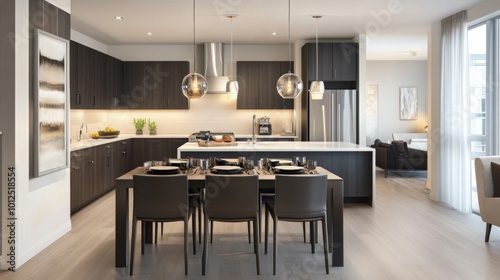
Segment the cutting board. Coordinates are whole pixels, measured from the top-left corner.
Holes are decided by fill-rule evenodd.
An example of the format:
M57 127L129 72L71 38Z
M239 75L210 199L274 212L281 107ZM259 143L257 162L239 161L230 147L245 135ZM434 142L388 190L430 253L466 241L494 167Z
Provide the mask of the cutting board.
M198 143L199 146L205 147L209 147L226 146L236 146L238 145L237 142L217 142L213 141L199 140Z

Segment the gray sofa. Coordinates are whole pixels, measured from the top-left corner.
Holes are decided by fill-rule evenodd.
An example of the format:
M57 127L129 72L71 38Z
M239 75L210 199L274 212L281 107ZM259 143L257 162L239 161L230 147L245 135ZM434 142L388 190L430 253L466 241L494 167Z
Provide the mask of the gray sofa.
M423 171L427 171L427 151L409 148L405 141L392 141L391 144L383 143L378 138L372 146L376 151L376 166L385 170L385 177L387 177L389 171L413 171L418 170Z

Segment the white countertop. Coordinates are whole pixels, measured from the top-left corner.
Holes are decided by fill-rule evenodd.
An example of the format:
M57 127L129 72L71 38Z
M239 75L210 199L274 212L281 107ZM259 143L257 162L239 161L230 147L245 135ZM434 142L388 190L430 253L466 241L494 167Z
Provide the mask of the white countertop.
M183 138L187 140L188 136L184 134L161 134L153 135L145 134L141 135L131 134L119 134L117 138L103 139L92 139L90 138L79 141L73 140L70 144L70 151L74 151L92 147L119 141L137 138Z
M258 142L255 144L244 142L238 142L237 146L202 147L195 143L186 143L178 148L178 152L192 152L237 151L310 151L314 152L329 151L366 151L373 152L374 148L367 147L345 142L323 142L283 141L276 141L274 142Z
M186 134L164 134L150 135L147 133L142 135L130 134L121 134L117 136L119 137L108 139L93 139L89 138L79 141L73 140L70 144L70 151L74 151L92 147L124 140L132 139L137 138L183 138L187 140L190 136ZM257 135L257 138L298 138L298 136L290 135L283 136L279 135ZM251 138L251 135L235 135L236 138Z

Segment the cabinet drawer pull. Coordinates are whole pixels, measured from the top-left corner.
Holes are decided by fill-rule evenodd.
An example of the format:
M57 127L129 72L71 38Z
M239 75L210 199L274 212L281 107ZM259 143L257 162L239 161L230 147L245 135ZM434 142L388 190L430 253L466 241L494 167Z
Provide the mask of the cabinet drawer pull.
M124 151L122 151L121 154L126 154L126 152Z
M80 94L76 94L76 105L80 105Z
M72 167L72 169L76 170L80 170L82 168L78 167L74 167L76 166Z
M90 164L94 164L94 163L93 159L92 161L87 162Z
M93 104L95 107L96 103L96 99L94 94L93 99Z
M128 142L122 141L122 145L126 145L127 143Z

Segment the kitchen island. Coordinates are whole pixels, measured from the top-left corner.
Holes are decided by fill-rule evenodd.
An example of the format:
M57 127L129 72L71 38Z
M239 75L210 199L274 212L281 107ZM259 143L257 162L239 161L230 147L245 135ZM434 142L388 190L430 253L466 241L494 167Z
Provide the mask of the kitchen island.
M360 202L375 206L375 193L376 188L375 177L375 149L346 142L306 142L296 141L294 142L258 142L254 144L246 142L237 142L238 145L234 146L201 147L196 143L186 143L178 148L177 155L180 159L189 157L198 158L207 158L211 157L226 158L234 158L243 157L256 161L261 158L292 158L295 156L305 156L307 159L316 160L318 165L339 176L344 179L344 202Z

